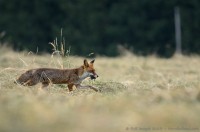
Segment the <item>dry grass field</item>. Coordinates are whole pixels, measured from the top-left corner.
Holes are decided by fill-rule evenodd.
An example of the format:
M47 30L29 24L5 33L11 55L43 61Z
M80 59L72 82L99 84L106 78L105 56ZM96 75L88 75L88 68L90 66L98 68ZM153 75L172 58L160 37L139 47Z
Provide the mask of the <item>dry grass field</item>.
M3 132L103 132L134 132L179 132L186 131L195 132L200 131L200 56L194 56L189 57L181 56L177 56L170 59L164 59L153 56L145 57L140 57L130 54L120 57L115 58L97 57L95 64L96 71L100 77L95 81L85 80L84 83L93 85L101 90L101 92L95 92L89 89L81 90L74 90L74 92L69 93L65 85L51 85L47 91L41 91L41 84L31 87L25 87L13 83L18 76L26 70L31 68L48 67L59 68L63 66L66 68L78 67L82 64L84 58L71 56L62 58L45 54L40 56L34 54L30 52L23 52L17 53L5 47L0 47L0 131Z

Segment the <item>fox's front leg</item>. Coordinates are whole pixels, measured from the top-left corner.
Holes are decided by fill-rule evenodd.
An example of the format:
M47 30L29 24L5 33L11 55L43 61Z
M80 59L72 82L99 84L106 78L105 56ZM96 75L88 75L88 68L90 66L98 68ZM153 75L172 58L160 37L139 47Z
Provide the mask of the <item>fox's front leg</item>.
M73 85L75 84L68 84L68 86L69 92L73 91Z
M83 86L81 84L77 84L76 86L75 84L76 88L80 89L78 88L82 89L86 89L89 88L94 90L94 91L98 92L98 89L94 87L89 85Z

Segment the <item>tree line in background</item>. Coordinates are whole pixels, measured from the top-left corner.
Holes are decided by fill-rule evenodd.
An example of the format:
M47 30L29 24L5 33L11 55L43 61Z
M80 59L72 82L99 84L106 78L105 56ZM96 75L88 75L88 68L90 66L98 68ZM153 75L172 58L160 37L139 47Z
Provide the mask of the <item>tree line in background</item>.
M17 50L27 50L36 51L37 47L41 51L51 51L51 47L48 42L52 42L57 36L59 41L61 27L63 29L63 33L67 46L71 46L71 53L73 54L85 56L92 52L103 55L113 56L118 55L117 45L122 45L137 54L143 55L156 54L165 57L170 57L175 51L174 7L179 6L181 15L182 43L182 51L186 54L200 54L200 0L151 0L101 0L97 1L91 0L33 0L29 1L25 0L0 0L0 42L3 43L8 42Z

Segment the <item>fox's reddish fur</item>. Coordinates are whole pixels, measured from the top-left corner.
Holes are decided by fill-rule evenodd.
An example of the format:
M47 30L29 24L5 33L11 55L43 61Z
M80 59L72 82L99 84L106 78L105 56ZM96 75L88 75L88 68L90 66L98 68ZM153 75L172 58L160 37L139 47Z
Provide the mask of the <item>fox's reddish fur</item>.
M15 82L26 86L32 86L37 84L38 83L42 83L42 87L47 87L50 83L57 84L67 84L68 86L69 91L72 91L74 85L78 88L90 88L96 91L98 91L97 89L91 86L81 86L81 83L87 76L88 78L90 73L94 75L95 76L97 76L93 67L94 60L89 63L91 64L88 64L87 60L84 60L84 65L80 66L79 68L69 69L62 69L44 68L32 69L27 71L20 76ZM85 78L85 76L81 78L81 75L82 77L84 73L88 73L88 74Z

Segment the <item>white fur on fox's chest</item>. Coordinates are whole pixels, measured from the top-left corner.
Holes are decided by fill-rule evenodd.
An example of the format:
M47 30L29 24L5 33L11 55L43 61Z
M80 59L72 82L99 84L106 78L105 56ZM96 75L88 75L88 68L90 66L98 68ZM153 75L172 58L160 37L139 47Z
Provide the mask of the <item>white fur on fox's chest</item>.
M79 84L83 82L82 81L88 77L90 77L92 74L93 76L93 74L86 71L79 77L79 80L75 82L75 84Z

